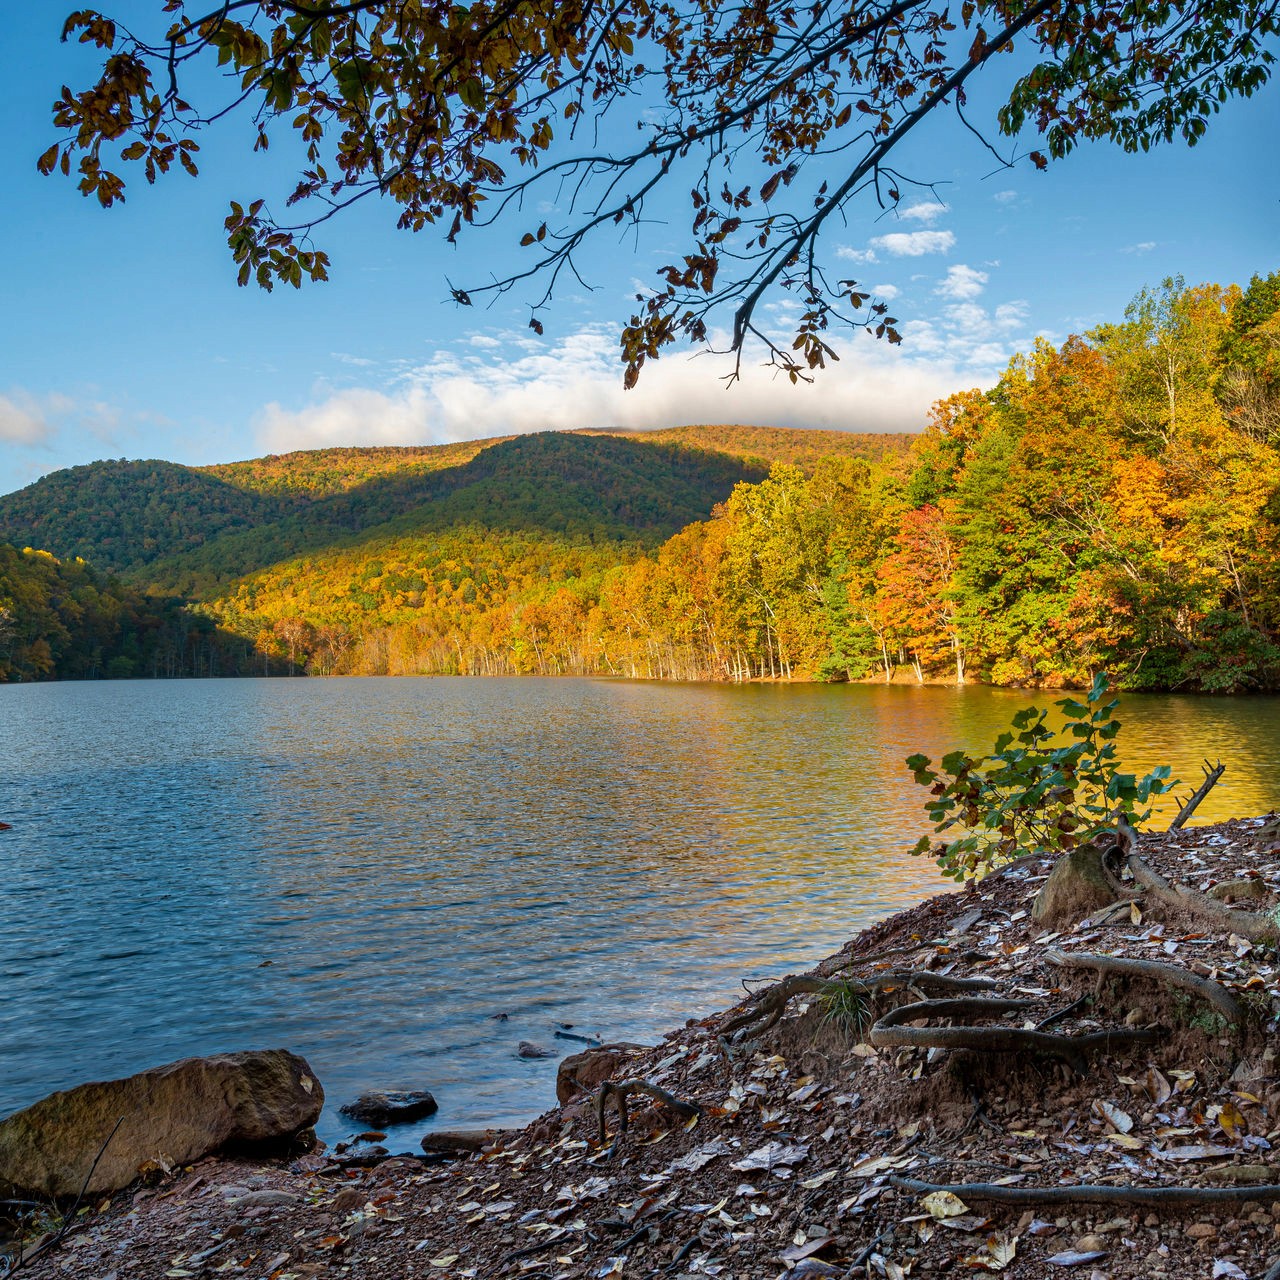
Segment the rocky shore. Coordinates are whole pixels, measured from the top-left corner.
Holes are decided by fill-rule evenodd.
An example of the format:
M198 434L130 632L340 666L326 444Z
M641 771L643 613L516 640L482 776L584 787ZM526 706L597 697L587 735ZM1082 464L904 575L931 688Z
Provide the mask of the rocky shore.
M1276 1067L1280 964L1265 925L1280 904L1280 843L1273 820L1251 819L1143 837L1138 879L1123 878L1120 902L1048 925L1032 912L1050 871L1048 860L1028 859L957 894L942 895L869 928L815 969L666 1035L658 1046L593 1050L562 1064L559 1105L527 1127L411 1157L317 1151L283 1160L208 1157L82 1206L66 1231L28 1237L22 1260L11 1243L9 1274L111 1280L228 1276L294 1280L304 1277L427 1278L719 1277L736 1280L985 1275L1132 1280L1280 1277L1280 1070Z

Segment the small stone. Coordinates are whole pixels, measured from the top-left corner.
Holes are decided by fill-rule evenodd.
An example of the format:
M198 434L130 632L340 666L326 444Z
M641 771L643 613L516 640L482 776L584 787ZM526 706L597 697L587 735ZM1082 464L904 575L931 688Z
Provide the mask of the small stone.
M352 1187L345 1188L339 1192L329 1206L336 1213L347 1214L364 1206L367 1197L364 1191Z
M298 1203L301 1198L297 1193L274 1189L250 1190L230 1203L238 1210L254 1208L283 1206Z
M1250 1214L1248 1219L1253 1225L1262 1226L1266 1226L1271 1224L1272 1220L1269 1214L1259 1210Z
M1184 1232L1190 1238L1200 1240L1213 1239L1217 1234L1216 1228L1210 1223L1199 1222L1189 1225Z
M520 1041L517 1050L517 1056L523 1059L542 1059L556 1057L557 1054L555 1050L540 1046L528 1041Z
M1075 1249L1083 1253L1107 1251L1108 1243L1103 1236L1093 1233L1089 1233L1078 1238L1075 1243Z
M438 1110L438 1104L430 1092L423 1090L413 1091L371 1091L361 1094L354 1102L343 1105L340 1109L342 1113L379 1130L391 1125L408 1123L433 1114Z
M358 1142L381 1143L387 1138L387 1133L377 1130L369 1130L356 1135L354 1140Z
M1153 1213L1146 1216L1143 1225L1148 1228L1157 1228L1161 1225L1161 1220L1159 1216Z

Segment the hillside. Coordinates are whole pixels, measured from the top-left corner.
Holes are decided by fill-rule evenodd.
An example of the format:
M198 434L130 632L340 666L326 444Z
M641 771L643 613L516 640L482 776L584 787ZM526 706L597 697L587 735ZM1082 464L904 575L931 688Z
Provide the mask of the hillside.
M465 524L655 542L708 515L738 481L759 479L772 461L793 462L809 470L818 456L873 457L902 454L910 437L758 428L693 426L655 432L581 432L495 438L437 446L323 449L198 468L157 460L100 462L59 471L0 499L0 541L34 546L60 557L83 557L95 566L159 588L195 591L293 556L342 545L393 521L386 533L401 534Z
M193 550L217 535L253 528L279 519L298 506L297 500L274 498L254 493L188 467L159 460L127 461L121 458L57 471L14 493L0 497L0 541L45 550L60 558L83 557L97 568L126 574L162 556L170 556Z
M827 457L857 458L870 462L880 462L905 457L917 436L913 433L860 433L840 431L731 425L698 424L648 431L582 429L574 434L593 435L605 434L657 444L673 444L726 454L766 469L775 462L793 465L810 474L818 462Z
M758 481L764 473L723 455L604 437L588 439L559 432L515 437L487 448L463 465L429 472L403 470L384 474L354 488L311 501L277 519L210 537L202 546L155 559L138 577L152 590L209 600L224 584L300 556L342 552L359 559L361 545L388 539L419 538L460 527L513 531L596 542L638 542L654 546L695 520L705 519L740 481Z
M311 498L347 491L377 477L399 472L430 472L463 465L482 450L511 437L498 437L432 446L390 446L335 448L297 451L231 463L206 466L194 469L242 489L271 494L289 493Z

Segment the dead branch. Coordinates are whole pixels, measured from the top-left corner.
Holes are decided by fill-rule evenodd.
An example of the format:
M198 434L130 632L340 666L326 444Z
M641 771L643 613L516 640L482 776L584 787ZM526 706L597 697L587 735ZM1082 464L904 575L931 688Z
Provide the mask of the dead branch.
M1185 823L1223 775L1226 766L1220 761L1212 767L1206 759L1202 767L1205 776L1202 783L1196 790L1183 804L1178 814L1169 825L1169 830L1181 829Z
M1119 974L1132 977L1139 977L1174 986L1198 995L1216 1008L1232 1023L1241 1023L1243 1015L1239 1003L1221 984L1200 976L1178 966L1161 962L1089 953L1064 953L1055 949L1047 949L1044 954L1045 960L1058 967L1088 969L1103 974Z
M667 1106L683 1118L692 1119L702 1115L702 1110L697 1104L680 1100L673 1095L646 1080L635 1078L620 1082L604 1081L596 1098L596 1111L599 1127L599 1141L603 1145L607 1136L604 1115L608 1100L612 1098L619 1117L618 1138L626 1133L628 1126L627 1097L634 1093L642 1093Z
M1280 1184L1233 1187L1205 1187L1173 1186L1151 1187L1078 1184L1073 1186L1025 1187L986 1183L936 1184L890 1174L888 1181L893 1187L919 1194L948 1192L967 1202L971 1200L1020 1206L1115 1204L1154 1208L1199 1207L1221 1205L1237 1205L1250 1200L1263 1202L1280 1200Z
M1155 898L1173 907L1187 911L1255 942L1264 942L1273 945L1280 944L1280 927L1275 920L1260 914L1234 909L1208 896L1181 884L1167 881L1141 858L1135 848L1129 852L1128 864L1134 879Z
M1030 1029L996 1026L911 1027L900 1024L936 1017L956 1017L1014 1012L1031 1008L1034 1002L996 998L925 1001L900 1007L881 1017L871 1028L868 1041L875 1047L956 1048L987 1052L1034 1052L1063 1058L1083 1074L1087 1056L1092 1052L1130 1045L1155 1043L1167 1033L1162 1029L1111 1029L1079 1035L1063 1035Z

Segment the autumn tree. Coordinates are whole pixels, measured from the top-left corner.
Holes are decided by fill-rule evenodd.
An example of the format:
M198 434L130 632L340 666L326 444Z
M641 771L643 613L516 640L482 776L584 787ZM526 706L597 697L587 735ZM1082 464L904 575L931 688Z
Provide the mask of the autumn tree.
M1027 159L1041 169L1088 139L1108 139L1133 152L1178 138L1194 144L1224 101L1254 93L1269 77L1280 20L1279 5L1208 0L1193 7L1117 1L1087 7L1067 0L966 0L955 9L940 0L814 0L803 6L759 0L566 0L219 0L158 0L151 28L134 32L90 8L69 15L63 34L102 49L102 74L86 88L64 87L53 108L59 135L38 160L42 171L74 176L82 192L109 207L123 199L131 166L150 182L179 167L195 175L203 130L239 117L258 151L292 130L300 169L278 203L242 196L231 204L225 232L243 284L325 279L330 259L311 234L358 201L385 197L405 230L438 229L449 242L500 221L524 249L526 262L492 278L449 284L458 304L519 288L530 303L535 331L558 283L583 271L585 248L609 230L639 233L661 197L687 195L685 239L621 330L628 385L646 362L679 341L705 346L721 324L737 357L754 341L795 380L833 358L832 325L862 325L895 342L894 321L864 285L831 273L820 249L823 230L866 211L894 210L921 184L896 166L900 146L925 120L952 110L984 137L1040 135ZM976 80L996 77L1003 62L1012 82L993 121L965 118L966 95ZM780 292L800 303L791 338L776 340L760 320L762 301ZM545 199L564 211L544 219L533 213Z

